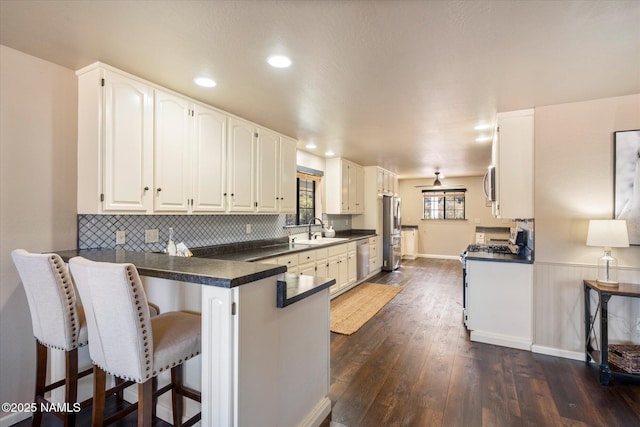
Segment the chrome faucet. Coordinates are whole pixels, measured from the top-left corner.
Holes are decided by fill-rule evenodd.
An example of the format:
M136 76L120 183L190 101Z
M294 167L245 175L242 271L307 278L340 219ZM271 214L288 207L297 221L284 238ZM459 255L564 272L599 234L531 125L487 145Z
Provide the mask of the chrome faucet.
M313 224L314 226L315 220L321 221L320 222L321 225L324 229L324 225L323 221L320 218L314 217L316 218L311 219L308 224L308 239L310 240L312 239L312 235L311 228Z

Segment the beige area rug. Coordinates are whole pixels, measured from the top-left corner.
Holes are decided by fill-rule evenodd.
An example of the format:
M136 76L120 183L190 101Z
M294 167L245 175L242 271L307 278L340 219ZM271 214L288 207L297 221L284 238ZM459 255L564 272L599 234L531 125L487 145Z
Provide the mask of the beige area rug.
M336 298L331 301L330 316L330 331L346 335L351 335L360 328L403 289L398 286L377 284L365 282Z

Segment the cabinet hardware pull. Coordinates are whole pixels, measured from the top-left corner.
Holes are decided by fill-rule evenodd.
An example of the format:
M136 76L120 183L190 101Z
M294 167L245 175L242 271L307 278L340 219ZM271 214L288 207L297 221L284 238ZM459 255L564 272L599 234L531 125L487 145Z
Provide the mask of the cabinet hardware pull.
M157 192L161 192L162 189L161 188L157 188L156 192L157 190Z
M148 185L147 187L146 185L143 190L146 191L150 190L149 189Z

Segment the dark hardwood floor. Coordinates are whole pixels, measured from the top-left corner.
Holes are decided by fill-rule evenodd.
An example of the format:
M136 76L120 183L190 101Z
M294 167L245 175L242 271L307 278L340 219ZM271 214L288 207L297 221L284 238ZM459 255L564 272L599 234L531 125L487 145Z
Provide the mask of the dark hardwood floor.
M399 271L377 275L369 281L403 286L404 290L357 332L350 336L331 334L331 388L332 412L322 427L393 426L608 426L640 426L640 383L617 379L609 386L600 386L596 369L582 362L490 345L470 342L468 334L462 323L462 305L461 268L458 261L446 260L421 259L405 262Z

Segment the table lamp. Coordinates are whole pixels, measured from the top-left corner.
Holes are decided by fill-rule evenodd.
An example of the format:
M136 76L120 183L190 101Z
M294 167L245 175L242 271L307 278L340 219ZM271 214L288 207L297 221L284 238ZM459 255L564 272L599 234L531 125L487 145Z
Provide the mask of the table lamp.
M606 286L618 286L617 273L617 260L611 255L612 247L629 247L628 231L625 220L590 220L586 245L591 246L600 246L604 247L604 256L599 258L597 266L597 283Z

